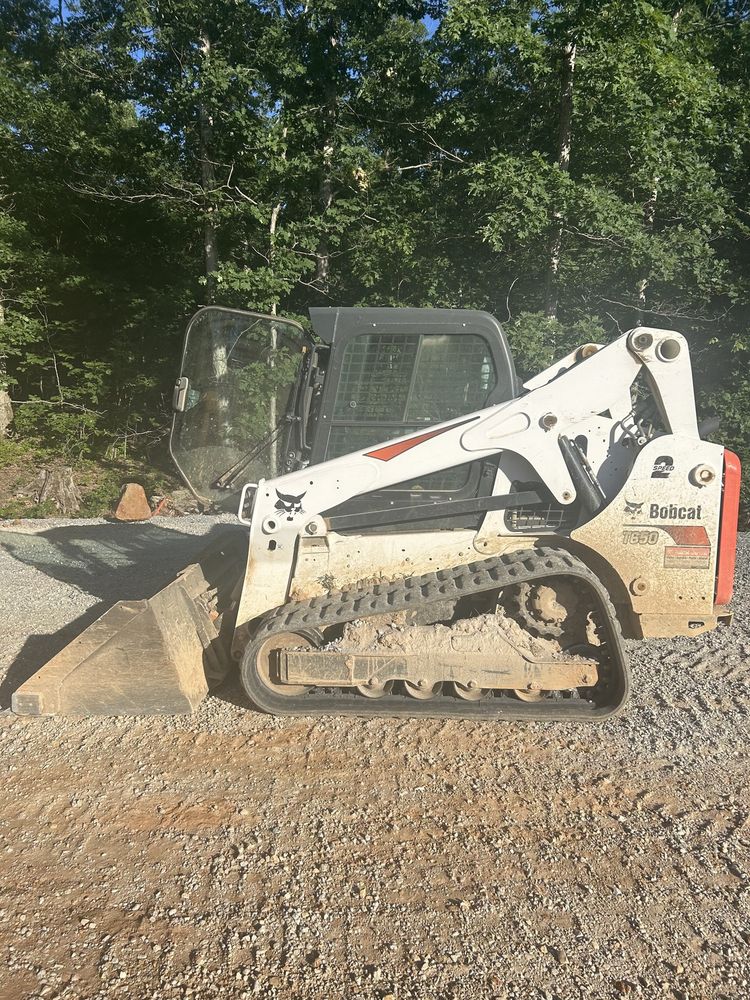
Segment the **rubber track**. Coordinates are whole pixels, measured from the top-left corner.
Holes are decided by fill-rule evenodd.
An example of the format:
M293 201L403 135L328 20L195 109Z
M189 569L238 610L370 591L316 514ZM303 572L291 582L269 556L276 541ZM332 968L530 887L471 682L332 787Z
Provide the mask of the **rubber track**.
M240 667L243 685L252 702L261 710L278 715L348 714L352 715L482 719L507 719L596 721L611 717L623 708L629 692L629 670L616 613L601 582L582 561L564 550L539 547L435 572L379 584L369 590L358 588L325 594L306 601L288 603L265 615L246 649ZM593 703L583 699L550 698L539 702L523 702L509 695L497 694L472 703L452 695L440 695L428 702L394 694L374 700L347 690L313 690L301 696L283 696L270 691L255 671L255 658L262 644L274 633L293 632L316 636L321 629L359 619L406 610L499 589L525 582L538 582L552 576L570 576L588 585L597 608L610 676L606 682L607 702Z

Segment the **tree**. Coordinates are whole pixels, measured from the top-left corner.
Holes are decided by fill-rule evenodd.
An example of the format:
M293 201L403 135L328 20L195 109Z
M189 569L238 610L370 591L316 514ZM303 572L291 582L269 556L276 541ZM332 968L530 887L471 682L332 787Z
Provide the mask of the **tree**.
M60 6L50 0L8 0L0 11L0 306L0 390L13 396L15 433L70 453L119 454L129 441L162 441L169 418L167 400L184 321L194 307L209 301L302 318L312 304L383 304L487 308L507 324L520 369L531 373L581 340L604 340L638 323L677 327L690 338L703 405L726 413L728 439L746 453L750 424L729 398L744 393L750 270L748 246L750 18L746 2L624 0L529 3L524 0L384 0L367 6L350 0L137 0L81 0Z

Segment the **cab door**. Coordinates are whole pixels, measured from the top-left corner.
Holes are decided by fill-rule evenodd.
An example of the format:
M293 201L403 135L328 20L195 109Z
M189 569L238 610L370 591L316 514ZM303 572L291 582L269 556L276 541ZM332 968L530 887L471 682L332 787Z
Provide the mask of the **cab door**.
M273 316L211 306L200 310L190 321L186 333L180 372L175 385L173 401L174 416L170 438L170 453L185 483L203 504L232 507L245 483L283 473L290 429L294 422L294 410L299 371L309 343L299 323Z

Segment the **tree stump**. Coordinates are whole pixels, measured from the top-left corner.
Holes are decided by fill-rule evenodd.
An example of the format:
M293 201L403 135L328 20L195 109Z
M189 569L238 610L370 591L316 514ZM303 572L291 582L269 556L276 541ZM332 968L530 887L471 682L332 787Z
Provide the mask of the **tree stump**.
M39 487L36 498L38 505L51 500L62 514L66 516L75 513L80 509L81 495L74 481L71 466L56 465L46 469L41 469L39 476Z

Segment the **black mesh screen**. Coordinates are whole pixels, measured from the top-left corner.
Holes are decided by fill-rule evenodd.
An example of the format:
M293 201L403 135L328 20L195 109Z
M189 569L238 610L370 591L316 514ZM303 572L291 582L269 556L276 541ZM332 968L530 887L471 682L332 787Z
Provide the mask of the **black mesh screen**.
M438 423L481 408L496 383L495 367L486 341L478 336L372 334L356 338L345 347L334 407L333 422L342 425L357 423L382 424L390 432L371 443L401 435L426 424ZM357 450L353 444L347 451Z
M395 437L405 435L411 431L421 429L412 427L401 429L397 429L392 433L386 432L382 426L364 425L334 425L331 430L327 453L329 459L361 450L380 443L390 437Z
M344 349L326 457L333 458L369 447L482 408L496 383L496 372L489 346L483 337L472 335L414 335L374 333L352 339ZM469 469L467 465L446 470L390 489L456 491L466 483Z
M345 347L334 410L334 419L348 422L373 421L401 421L405 416L420 338L416 336L378 335L358 337Z

